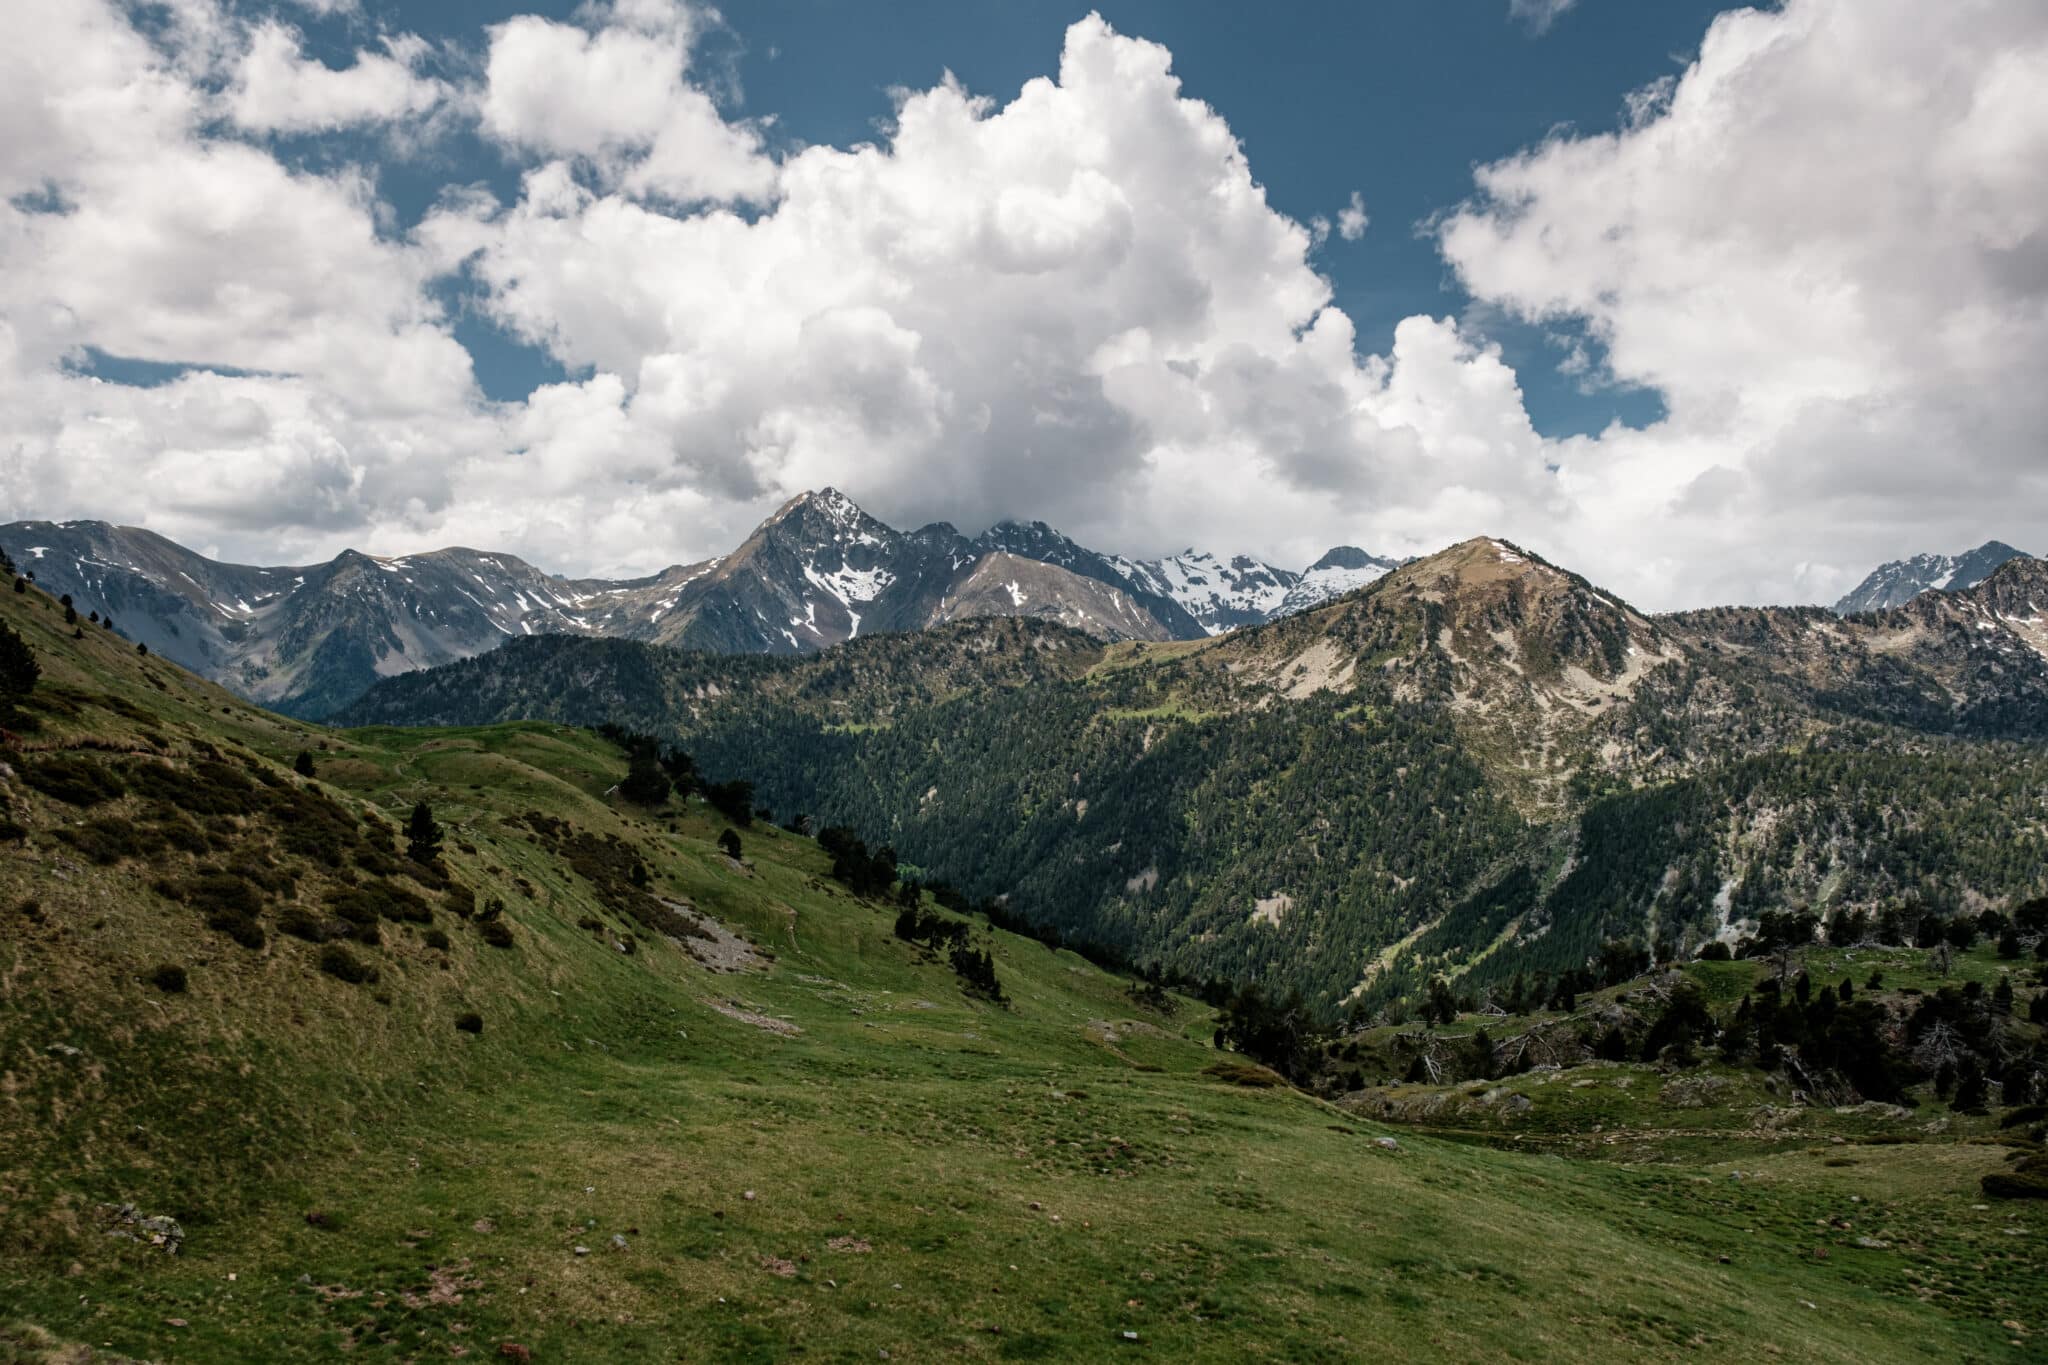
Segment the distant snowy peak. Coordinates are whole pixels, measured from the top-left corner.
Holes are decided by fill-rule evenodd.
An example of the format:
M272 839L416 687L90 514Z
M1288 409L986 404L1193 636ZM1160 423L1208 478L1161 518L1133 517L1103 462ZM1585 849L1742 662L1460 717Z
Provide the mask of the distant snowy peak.
M1042 522L1002 522L971 539L942 522L903 533L867 513L841 491L826 487L790 498L729 554L630 580L561 579L511 555L457 547L381 558L348 549L324 564L266 567L220 563L145 530L91 521L23 521L0 527L0 542L51 592L73 594L81 609L113 614L123 635L263 703L304 717L327 715L381 677L473 656L515 636L552 633L589 634L719 652L801 653L880 632L920 630L939 620L978 614L1026 615L1061 621L1106 639L1192 640L1266 622L1367 583L1394 564L1351 548L1334 550L1304 575L1247 556L1223 557L1195 550L1143 562L1097 553Z
M1308 610L1366 585L1399 567L1405 562L1371 554L1353 545L1333 548L1301 575L1287 592L1275 615L1286 616Z
M1137 583L1180 604L1211 635L1273 619L1300 575L1242 554L1225 561L1213 554L1189 549L1175 555L1148 561L1111 560Z
M2002 542L1992 541L1960 555L1922 554L1881 565L1832 607L1838 615L1881 610L1902 605L1929 590L1958 591L1976 586L2001 565L2013 559L2033 557Z

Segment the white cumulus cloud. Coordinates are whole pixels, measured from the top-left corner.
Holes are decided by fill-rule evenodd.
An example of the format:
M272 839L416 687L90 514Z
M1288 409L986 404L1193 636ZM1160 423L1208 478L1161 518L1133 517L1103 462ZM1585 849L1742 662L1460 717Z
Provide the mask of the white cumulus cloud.
M1465 297L1398 324L1384 355L1363 353L1314 248L1365 232L1367 185L1330 219L1295 220L1271 204L1223 114L1183 92L1167 51L1089 16L1068 29L1057 71L998 101L951 80L899 94L891 125L872 145L778 149L699 60L709 13L665 0L583 6L570 21L518 15L472 36L463 89L437 84L415 39L390 38L328 68L288 26L185 0L145 34L109 0L34 8L0 49L0 509L11 515L107 515L246 557L302 560L352 543L387 551L453 541L506 549L567 572L641 570L726 549L780 497L832 482L898 523L1041 516L1108 550L1242 549L1301 565L1338 541L1416 553L1474 533L1508 534L1653 608L1721 600L1829 599L1877 559L1996 537L2048 549L2048 385L2048 13L2030 0L1804 0L1722 16L1685 73L1623 98L1616 132L1559 134L1479 169L1474 197L1430 225ZM355 161L287 162L269 140L467 119L521 176L502 200L462 174L421 223L403 228ZM1660 421L1557 441L1537 433L1514 371L1471 319L1516 317L1558 337L1577 382L1646 387L1665 403ZM491 322L553 355L571 376L512 403L486 401L441 300L458 279ZM95 353L185 368L154 388L87 377Z
M1594 523L1612 525L1639 558L1644 594L1659 601L1761 596L1791 588L1803 555L1819 596L1877 559L1914 549L1965 548L1993 534L2048 549L2047 393L2035 377L2048 370L2048 11L2025 0L1980 0L1932 9L1909 0L1792 0L1779 11L1741 10L1718 18L1691 67L1615 135L1559 137L1479 171L1480 199L1442 224L1442 249L1475 297L1534 321L1579 320L1603 344L1612 378L1659 392L1670 415L1647 431L1617 431L1562 447L1563 481Z
M360 51L349 68L336 69L302 55L300 36L285 25L269 22L257 25L239 62L225 100L230 118L243 129L270 132L304 132L395 121L425 115L449 95L443 82L420 74L414 69L425 52L425 44L415 37L388 38L385 52Z

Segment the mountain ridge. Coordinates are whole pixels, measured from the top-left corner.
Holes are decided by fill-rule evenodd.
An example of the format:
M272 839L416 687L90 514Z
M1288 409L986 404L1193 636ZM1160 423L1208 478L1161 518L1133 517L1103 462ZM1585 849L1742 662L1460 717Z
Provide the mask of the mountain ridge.
M782 654L815 651L875 631L919 630L965 614L1054 614L1102 639L1195 639L1304 608L1342 588L1340 579L1309 579L1240 555L1228 563L1193 552L1167 560L1137 561L1090 551L1043 522L1000 522L971 539L943 521L899 532L829 486L790 498L729 553L627 580L580 579L550 574L516 556L455 546L391 557L346 550L323 564L267 567L218 562L147 530L95 521L21 521L0 527L0 537L42 585L116 619L128 637L251 698L310 719L329 715L382 677L448 663L535 632L607 636L721 652ZM984 562L997 555L1031 564L1009 576L1035 583L1035 606L991 589Z
M1838 616L1900 607L1922 593L1937 590L1956 590L1974 587L2006 561L2031 556L2003 542L1992 540L1959 555L1921 553L1881 565L1831 607Z
M1373 1008L1443 973L1485 984L1520 968L1564 971L1619 937L1691 952L1789 901L1866 914L1901 904L1948 910L2040 893L2044 845L2030 784L2048 778L2047 564L2015 560L1969 591L1929 594L1885 613L1840 619L1823 608L1731 608L1653 615L1503 538L1481 536L1409 564L1312 611L1197 641L1099 643L1052 623L966 621L925 635L863 637L813 657L747 660L609 642L525 641L462 664L380 682L340 717L351 724L477 724L524 718L586 724L609 718L682 743L718 769L746 771L778 815L851 825L974 895L1008 895L1021 915L1191 976L1250 977L1324 1009Z

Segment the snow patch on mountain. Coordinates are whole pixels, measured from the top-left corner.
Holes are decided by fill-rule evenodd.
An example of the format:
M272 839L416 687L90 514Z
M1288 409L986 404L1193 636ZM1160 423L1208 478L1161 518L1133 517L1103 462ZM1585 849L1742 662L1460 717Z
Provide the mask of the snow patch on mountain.
M1132 561L1112 556L1109 562L1121 569L1141 588L1178 602L1211 635L1273 619L1300 575L1242 554L1225 561L1214 554L1189 548L1181 553L1150 561Z
M1995 539L1961 555L1918 554L1906 559L1889 562L1872 571L1856 588L1837 601L1832 608L1838 616L1900 607L1927 590L1958 591L1976 586L2001 565L2016 558L2032 558L2026 553Z
M1276 615L1285 616L1308 610L1367 585L1400 566L1398 561L1374 555L1356 547L1343 546L1333 548L1301 575L1285 596Z

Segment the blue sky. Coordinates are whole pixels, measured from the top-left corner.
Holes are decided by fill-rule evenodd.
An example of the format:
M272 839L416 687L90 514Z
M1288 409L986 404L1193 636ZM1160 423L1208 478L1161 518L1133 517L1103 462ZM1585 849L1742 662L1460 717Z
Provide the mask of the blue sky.
M1832 599L1881 560L1998 540L2048 548L2048 10L2037 0L1801 0L1725 10L1687 0L1447 0L1256 7L1221 3L761 0L712 12L698 1L71 0L22 10L0 52L0 514L138 522L207 551L266 563L455 543L507 550L564 573L635 574L725 551L792 493L832 483L896 525L1041 517L1099 549L1144 557L1191 546L1300 568L1337 543L1413 555L1480 533L1509 537L1649 607Z

